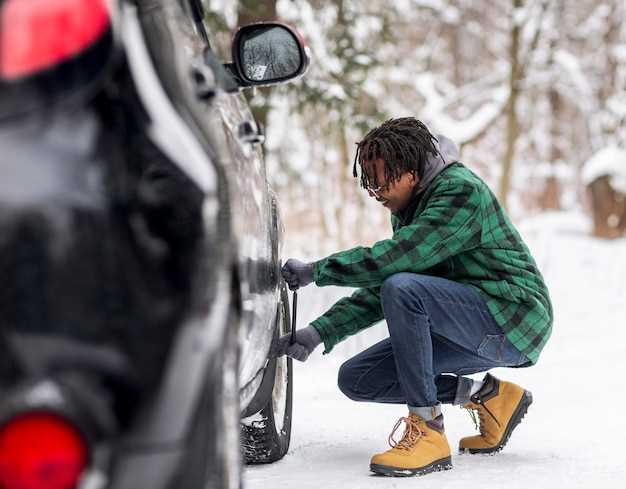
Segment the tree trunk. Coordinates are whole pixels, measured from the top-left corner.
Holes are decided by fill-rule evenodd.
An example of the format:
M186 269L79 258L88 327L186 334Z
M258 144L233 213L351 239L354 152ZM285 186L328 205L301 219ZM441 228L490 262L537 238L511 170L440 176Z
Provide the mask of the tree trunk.
M551 167L551 173L546 177L541 194L539 197L539 205L541 210L560 210L560 186L558 178L556 174L556 166L563 163L564 156L561 145L562 140L562 136L560 128L561 120L561 114L563 110L563 103L560 95L554 86L555 79L548 90L548 99L551 117L550 124L550 146L549 163ZM559 36L559 32L550 32L550 45L548 65L548 72L555 72L554 54L558 46ZM564 11L564 6L562 0L556 3L557 11Z
M597 237L611 239L619 237L623 235L626 229L626 200L623 195L617 194L610 185L610 180L608 176L602 176L592 182L589 186L593 217L593 235Z
M451 23L444 23L444 35L448 42L448 48L453 61L452 66L452 80L455 86L458 87L462 86L464 80L462 70L463 67L461 51L461 37L463 34L463 30L458 27L463 24L462 19L459 25ZM454 8L458 8L459 13L463 11L454 1L451 7Z
M519 125L516 106L520 91L519 87L520 71L519 48L521 28L516 20L517 16L513 14L512 18L511 41L509 52L510 54L510 80L509 78L510 92L506 110L506 119L507 123L506 136L506 146L500 183L499 194L499 199L504 208L507 209L507 201L510 188L510 183L513 161L515 154L515 147L519 134ZM523 6L522 0L513 0L513 7L516 11Z
M242 25L254 22L276 20L276 0L240 0L238 8L238 25Z
M349 221L349 217L346 209L351 207L344 205L349 203L353 194L353 190L350 186L354 184L349 177L346 166L349 162L350 158L346 133L346 129L345 124L340 124L337 128L337 143L339 148L340 160L338 171L339 179L340 198L343 205L339 205L337 209L338 216L338 220L340 228L339 232L340 244L342 248L350 245L347 238L354 235L351 228L353 223Z

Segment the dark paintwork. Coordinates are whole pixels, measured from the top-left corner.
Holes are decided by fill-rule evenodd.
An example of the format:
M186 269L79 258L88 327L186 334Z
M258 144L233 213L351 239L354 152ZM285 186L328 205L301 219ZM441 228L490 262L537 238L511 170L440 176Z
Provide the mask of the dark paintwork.
M272 337L279 298L280 251L283 231L275 196L269 187L260 145L249 134L257 128L243 95L224 91L227 74L213 71L221 68L190 16L177 2L162 0L137 0L138 8L123 2L117 25L120 45L106 52L98 82L89 79L89 90L53 100L45 93L45 82L11 87L12 96L46 102L32 105L0 104L0 166L3 176L0 182L0 344L0 392L19 380L69 368L87 367L117 394L112 407L123 431L125 451L117 457L110 488L165 487L183 461L183 440L190 429L198 399L211 374L210 358L220 347L224 329L239 326L228 322L232 278L237 276L243 312L239 329L241 351L240 386L251 385L262 377ZM170 121L155 116L164 113L148 80L137 75L153 71L183 133L198 151L194 155ZM67 339L78 354L44 353L46 343L36 342L43 334ZM133 37L133 25L141 29L144 39ZM255 392L251 390L243 401L242 410ZM186 382L180 383L181 372L185 372Z

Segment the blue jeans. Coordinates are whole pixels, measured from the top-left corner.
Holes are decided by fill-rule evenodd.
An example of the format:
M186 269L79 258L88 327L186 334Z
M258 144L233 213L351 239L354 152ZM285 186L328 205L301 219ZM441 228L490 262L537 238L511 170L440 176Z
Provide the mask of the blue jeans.
M395 274L385 280L381 288L381 301L389 332L389 337L346 361L340 368L338 382L340 390L352 400L385 403L405 403L412 407L428 407L443 403L464 404L468 402L473 381L463 375L486 371L494 367L521 366L527 362L527 358L509 342L489 311L483 298L472 287L438 277L404 272Z

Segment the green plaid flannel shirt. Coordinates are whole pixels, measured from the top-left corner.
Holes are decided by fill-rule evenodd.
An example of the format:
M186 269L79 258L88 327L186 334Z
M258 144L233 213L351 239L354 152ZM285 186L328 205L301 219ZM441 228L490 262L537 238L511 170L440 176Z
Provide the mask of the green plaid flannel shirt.
M386 278L398 272L409 272L434 275L459 282L475 288L485 299L489 309L509 340L534 364L551 333L553 313L548 291L541 274L527 247L488 186L476 175L458 161L449 166L436 177L421 197L410 222L403 223L396 214L391 217L393 236L368 247L360 246L333 254L314 263L314 281L319 286L334 285L360 288L350 296L340 299L325 313L311 323L318 331L325 344L324 353L329 353L338 342L384 319L380 298L380 287Z

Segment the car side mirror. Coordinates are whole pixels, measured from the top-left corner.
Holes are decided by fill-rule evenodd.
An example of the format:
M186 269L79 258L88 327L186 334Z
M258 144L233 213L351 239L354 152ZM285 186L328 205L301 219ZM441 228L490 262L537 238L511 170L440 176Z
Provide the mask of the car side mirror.
M300 35L292 28L286 24L274 22L262 22L243 26L236 33L232 44L233 64L229 66L237 77L240 86L246 87L270 85L290 80L303 75L306 71L310 62L309 51Z

